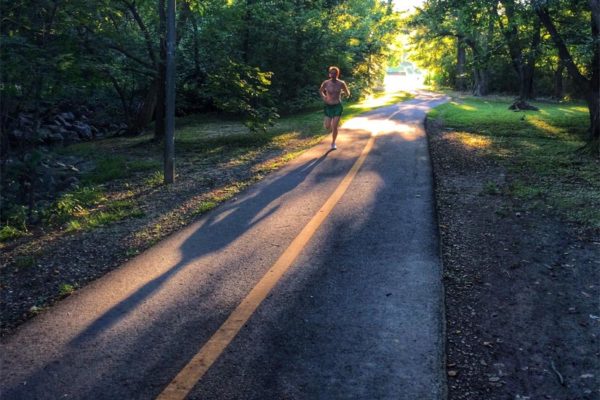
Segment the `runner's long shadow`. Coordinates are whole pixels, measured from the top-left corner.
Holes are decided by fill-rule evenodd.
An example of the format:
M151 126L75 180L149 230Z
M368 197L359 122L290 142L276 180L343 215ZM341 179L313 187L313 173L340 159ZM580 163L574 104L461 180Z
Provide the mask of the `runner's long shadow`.
M192 335L198 340L204 340L198 329L198 321L193 319L189 324L171 320L171 316L178 311L176 305L168 305L169 310L151 325L135 330L136 334L131 336L127 327L121 339L113 343L116 353L125 352L120 356L128 361L118 362L106 358L102 351L90 355L94 348L101 348L103 334L141 306L144 301L156 293L179 272L185 269L195 259L224 248L231 242L277 210L278 206L266 209L273 202L302 183L327 157L331 150L321 156L304 163L284 175L274 179L259 190L249 192L243 200L227 203L207 215L203 225L187 238L177 250L181 252L181 260L161 275L150 281L106 312L70 341L59 356L38 367L19 381L0 388L0 397L9 399L62 398L67 392L78 398L108 399L117 398L131 398L132 392L125 396L119 391L132 389L120 384L130 378L122 378L123 370L116 367L123 365L133 369L140 362L143 368L156 363L155 354L148 351L148 343L157 340L159 345L153 348L159 355L160 361L150 369L161 369L155 375L167 378L176 372L182 362L188 359L182 355L196 351L196 340L184 341L157 339L163 328L168 326L170 338L177 338L180 334L172 334L173 329ZM227 280L224 275L211 275L210 281L198 287L194 297L206 298L218 290L221 282ZM150 398L156 390L155 386L167 384L159 380L136 389L135 398ZM220 324L221 315L207 316L198 311L203 320L203 328L210 330L214 324ZM171 351L163 353L158 349L165 345ZM207 231L211 240L199 240L201 236L207 237ZM170 326L170 322L176 322L175 326ZM222 274L231 272L223 269ZM146 392L153 393L145 397Z
M330 151L318 158L310 161L292 171L285 176L279 178L266 188L262 194L247 199L244 203L228 204L218 210L221 212L210 214L205 224L187 239L180 249L182 256L181 261L164 273L144 285L128 297L117 304L99 318L71 341L69 345L78 346L94 338L117 323L134 310L141 303L162 287L171 278L188 265L190 261L220 249L276 211L278 207L274 207L259 218L254 218L269 204L278 197L296 187L309 175L312 170L326 158ZM208 243L197 243L195 239L202 235L207 230L211 230L211 236L212 240ZM243 219L239 216L241 209L244 213ZM226 217L219 219L225 213ZM258 197L259 201L252 201Z

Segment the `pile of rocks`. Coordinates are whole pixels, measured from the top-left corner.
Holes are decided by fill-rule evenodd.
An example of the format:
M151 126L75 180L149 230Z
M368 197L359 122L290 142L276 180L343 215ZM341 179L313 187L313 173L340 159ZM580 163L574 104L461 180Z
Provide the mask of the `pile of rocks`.
M9 131L9 138L11 142L20 143L26 142L32 144L44 144L49 145L60 144L64 145L83 141L87 141L104 137L112 133L126 128L125 124L120 125L101 123L93 123L91 120L91 113L84 105L75 112L49 112L37 122L33 114L22 112L16 117Z

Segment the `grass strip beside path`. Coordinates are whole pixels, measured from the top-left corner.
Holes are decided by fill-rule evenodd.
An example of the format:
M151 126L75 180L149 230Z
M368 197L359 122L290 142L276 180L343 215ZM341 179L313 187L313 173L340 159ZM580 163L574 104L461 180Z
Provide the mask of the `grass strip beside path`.
M600 229L600 163L598 159L579 150L586 144L584 140L589 122L588 111L584 104L570 103L558 104L531 102L541 110L515 112L508 109L511 101L464 97L450 102L431 111L428 118L441 122L446 130L451 131L455 142L474 152L492 157L507 169L507 176L503 184L493 181L484 183L486 192L512 196L525 202L529 207L546 209L559 215L567 221L579 223L589 229Z

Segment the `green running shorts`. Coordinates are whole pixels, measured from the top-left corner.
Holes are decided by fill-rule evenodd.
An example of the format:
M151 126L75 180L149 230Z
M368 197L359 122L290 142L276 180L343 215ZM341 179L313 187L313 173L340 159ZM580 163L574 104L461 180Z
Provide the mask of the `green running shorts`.
M343 111L343 107L341 103L337 103L339 104L328 105L330 104L325 104L324 109L324 113L326 117L332 118L337 116L341 116Z

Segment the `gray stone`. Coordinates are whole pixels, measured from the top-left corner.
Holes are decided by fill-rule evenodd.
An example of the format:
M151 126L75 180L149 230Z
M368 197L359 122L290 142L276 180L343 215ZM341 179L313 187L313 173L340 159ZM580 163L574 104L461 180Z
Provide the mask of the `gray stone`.
M22 130L16 129L12 131L11 131L10 135L14 138L19 139L21 139L25 137L25 133Z
M56 116L55 121L58 125L64 126L66 128L71 128L72 126L72 124L66 121L63 117L59 115L60 116Z
M33 122L31 116L23 115L25 114L20 114L18 118L20 126L31 127L33 126Z
M64 141L64 136L61 134L57 132L56 133L52 133L52 134L48 136L48 140L52 142L60 142Z
M75 117L73 113L71 112L64 112L66 113L61 113L59 116L66 120L70 120L71 121L75 119Z
M46 127L42 127L37 130L37 132L38 138L45 141L46 140L54 133L48 128Z
M77 122L77 123L73 125L74 130L78 133L79 137L83 139L89 139L93 138L92 131L89 125L79 122Z

